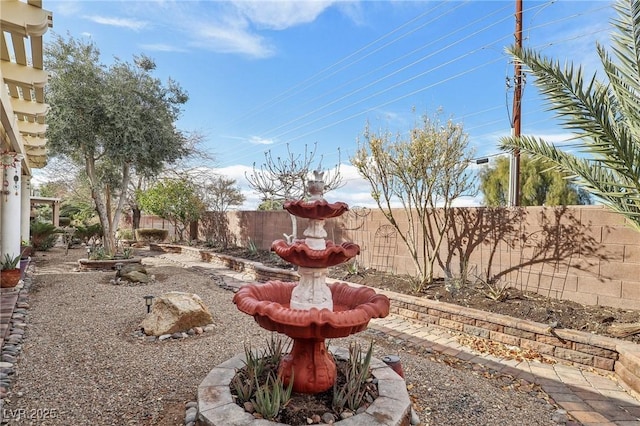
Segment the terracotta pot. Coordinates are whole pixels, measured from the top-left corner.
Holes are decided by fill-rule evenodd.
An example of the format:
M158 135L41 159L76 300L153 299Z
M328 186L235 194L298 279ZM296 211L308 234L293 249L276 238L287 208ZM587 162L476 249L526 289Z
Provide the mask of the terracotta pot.
M11 288L16 286L20 280L21 276L19 267L15 269L12 269L0 271L0 288Z

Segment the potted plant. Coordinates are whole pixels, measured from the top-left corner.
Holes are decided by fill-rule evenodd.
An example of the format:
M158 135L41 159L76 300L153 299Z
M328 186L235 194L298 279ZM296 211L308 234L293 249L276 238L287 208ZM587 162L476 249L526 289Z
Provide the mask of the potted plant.
M0 266L0 287L4 288L8 288L15 287L18 283L21 278L20 269L18 266L21 258L20 254L14 257L11 256L6 252Z
M33 247L29 241L23 240L21 243L21 256L24 260L33 254Z

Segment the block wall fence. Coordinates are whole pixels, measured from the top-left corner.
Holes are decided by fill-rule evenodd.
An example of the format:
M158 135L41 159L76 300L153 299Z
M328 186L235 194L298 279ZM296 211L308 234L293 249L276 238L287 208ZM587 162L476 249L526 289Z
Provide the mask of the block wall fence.
M565 207L487 208L458 208L452 213L449 231L439 250L439 258L435 268L435 276L446 279L457 278L480 279L539 293L553 298L570 300L589 305L599 305L640 310L640 233L629 226L625 218L602 206L570 206ZM341 217L328 220L326 224L327 238L337 243L352 241L360 245L361 251L355 260L360 268L371 268L397 274L415 274L416 269L403 240L403 235L395 230L379 210L355 207ZM225 214L212 215L199 223L198 240L226 240L229 244L247 247L252 244L261 249L269 249L273 241L284 238L283 234L291 234L292 226L288 213L284 211L232 211ZM140 226L171 229L167 221L144 215ZM405 236L409 223L399 210L396 220ZM301 238L308 221L298 218L298 237ZM439 219L443 219L442 211L438 211Z

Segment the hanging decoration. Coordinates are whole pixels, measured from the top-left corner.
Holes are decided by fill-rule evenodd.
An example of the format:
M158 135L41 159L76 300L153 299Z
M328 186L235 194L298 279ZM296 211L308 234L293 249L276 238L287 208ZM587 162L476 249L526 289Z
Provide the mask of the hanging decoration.
M16 153L5 151L0 154L0 157L3 170L3 186L2 191L5 197L5 202L8 202L8 196L11 192L10 187L9 177L11 174L9 169L13 169L13 190L15 191L15 195L18 196L19 184L20 179L17 165L22 158L22 155Z

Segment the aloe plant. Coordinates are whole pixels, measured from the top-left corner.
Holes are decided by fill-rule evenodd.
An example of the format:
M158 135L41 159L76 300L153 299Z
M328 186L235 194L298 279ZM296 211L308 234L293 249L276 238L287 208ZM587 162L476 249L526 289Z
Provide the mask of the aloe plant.
M0 265L2 270L8 270L17 269L21 256L19 254L15 257L10 256L8 253L5 253L4 258L1 264Z

